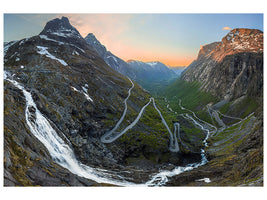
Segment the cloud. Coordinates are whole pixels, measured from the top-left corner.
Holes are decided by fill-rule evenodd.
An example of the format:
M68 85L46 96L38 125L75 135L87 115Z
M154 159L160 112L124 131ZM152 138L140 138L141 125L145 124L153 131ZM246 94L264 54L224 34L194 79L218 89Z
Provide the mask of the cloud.
M231 28L229 27L223 27L223 30L231 30Z

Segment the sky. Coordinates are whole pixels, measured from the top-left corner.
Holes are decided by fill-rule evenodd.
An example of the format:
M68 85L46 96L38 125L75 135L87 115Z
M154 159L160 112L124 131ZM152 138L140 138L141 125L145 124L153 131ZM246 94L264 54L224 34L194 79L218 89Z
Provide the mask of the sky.
M18 40L36 35L40 33L44 27L47 21L64 16L68 17L71 23L80 33L84 37L89 33L93 33L100 42L107 47L108 50L125 61L130 60L138 60L146 62L153 61L159 61L169 66L187 66L196 58L201 45L209 44L216 41L220 41L231 29L238 28L249 28L263 30L263 14L173 14L169 13L165 14L72 14L24 14L4 14L4 42Z

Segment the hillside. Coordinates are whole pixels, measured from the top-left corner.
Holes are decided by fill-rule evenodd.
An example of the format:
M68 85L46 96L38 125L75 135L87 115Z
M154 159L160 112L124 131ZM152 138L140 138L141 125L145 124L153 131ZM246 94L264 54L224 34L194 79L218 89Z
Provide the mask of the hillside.
M195 61L184 71L179 79L173 70L160 62L124 61L110 52L91 33L84 38L65 16L47 22L40 34L19 40L4 43L4 186L237 186L263 186L263 32L252 29L233 29L221 41L206 45L201 48Z
M144 169L144 177L148 177L150 172L156 170L156 166L160 164L158 159L164 156L164 163L173 157L169 149L169 138L154 107L150 103L142 117L146 120L141 120L122 137L111 143L104 143L99 139L123 119L117 131L121 131L131 123L138 115L140 111L150 100L151 95L138 85L106 64L93 47L89 45L76 29L70 24L68 18L50 20L39 35L8 43L5 47L4 68L5 77L4 88L4 186L27 186L32 185L51 186L115 184L119 180L119 176L109 180L109 175L96 169L111 170L110 174L116 173L117 168L126 171L138 162L144 162L132 171ZM140 182L140 178L136 178L135 182ZM139 159L132 163L131 159ZM153 147L160 146L160 150ZM125 117L121 114L125 112Z
M205 121L198 121L202 126L210 124L207 152L209 160L207 164L189 172L177 176L170 181L170 185L184 184L193 185L203 185L195 180L204 176L213 181L205 183L205 185L263 185L263 34L261 31L252 29L233 29L219 42L212 43L201 47L197 59L189 66L178 80L167 88L164 94L169 101L169 107L178 112L184 112L183 107L188 108L196 112L196 116Z

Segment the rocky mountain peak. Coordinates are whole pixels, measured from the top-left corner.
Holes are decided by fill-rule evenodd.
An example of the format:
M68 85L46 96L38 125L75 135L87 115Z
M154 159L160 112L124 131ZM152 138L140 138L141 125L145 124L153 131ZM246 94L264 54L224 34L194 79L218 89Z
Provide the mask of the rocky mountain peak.
M199 52L197 60L198 58L198 60L202 58L207 56L219 43L220 42L215 42L210 44L204 45L201 46Z
M263 32L259 30L255 29L236 28L236 29L231 30L222 40L207 56L212 56L213 59L219 62L222 61L222 60L225 56L243 52L254 52L259 53L263 52Z
M105 46L100 43L98 39L97 39L93 33L89 33L85 38L86 42L90 45L95 48L95 49L99 54L102 58L107 52L107 50Z
M51 35L65 37L77 37L82 38L82 37L79 32L78 32L76 28L73 27L70 23L68 18L66 17L62 17L61 19L57 18L52 20L48 22L47 23L43 30L40 34L41 35Z

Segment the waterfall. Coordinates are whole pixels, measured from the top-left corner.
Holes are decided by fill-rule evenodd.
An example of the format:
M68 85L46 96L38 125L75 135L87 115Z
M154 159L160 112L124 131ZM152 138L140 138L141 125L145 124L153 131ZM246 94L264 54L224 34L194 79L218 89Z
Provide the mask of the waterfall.
M200 163L193 163L188 165L184 167L178 166L174 170L168 171L162 171L155 175L148 181L143 184L138 184L131 182L126 181L123 177L115 172L107 170L94 168L83 164L77 160L73 151L59 136L50 124L44 115L40 112L35 103L30 92L27 91L21 84L14 80L10 73L4 71L4 79L12 83L16 87L22 91L25 97L26 102L25 115L25 119L28 126L32 134L46 147L50 154L52 159L61 166L67 169L72 173L85 178L95 181L99 183L104 183L121 186L158 186L165 185L169 177L177 175L183 172L191 170L199 166L204 165L207 161L204 150L203 148L201 152L202 159ZM179 132L179 124L176 122L174 135L177 129ZM203 141L205 145L207 145L206 141L209 135L208 133L204 141ZM154 99L152 99L155 107L156 108L155 104ZM179 148L179 147L175 145L175 148ZM160 112L159 112L162 118L163 118ZM177 139L175 134L176 141Z
M13 79L9 79L9 74L5 72L4 78L10 82L15 86L22 91L25 97L26 102L25 115L26 122L32 134L46 147L50 154L53 160L61 166L67 169L74 174L83 177L90 179L99 183L105 183L123 186L129 186L135 184L122 180L115 180L112 176L112 174L107 172L103 172L103 170L98 170L94 168L85 165L81 163L76 159L73 151L58 135L49 122L42 114L38 109L34 101L30 92L26 91L24 87Z

